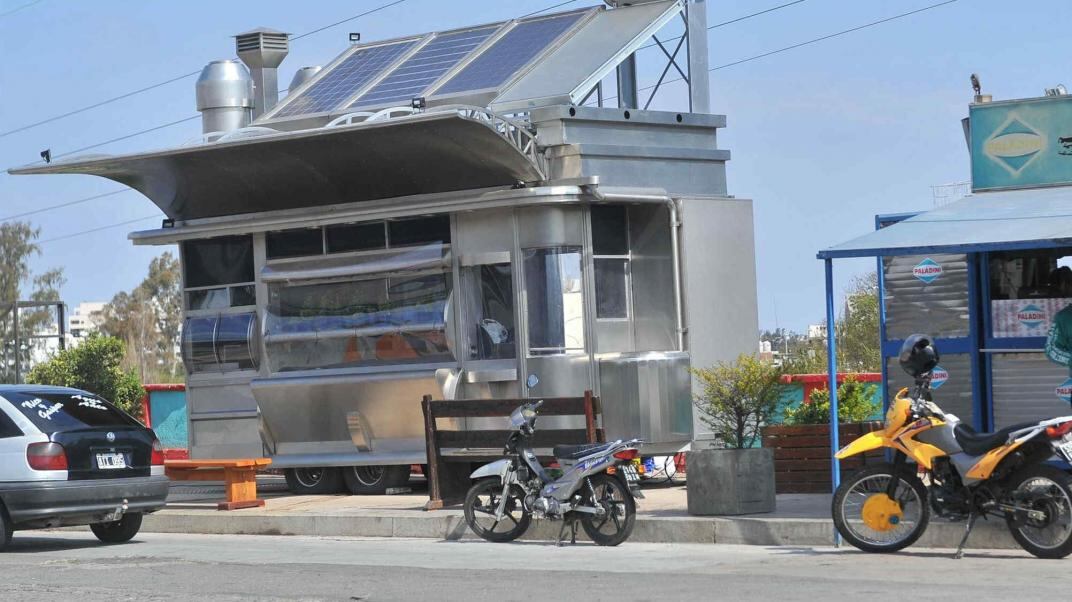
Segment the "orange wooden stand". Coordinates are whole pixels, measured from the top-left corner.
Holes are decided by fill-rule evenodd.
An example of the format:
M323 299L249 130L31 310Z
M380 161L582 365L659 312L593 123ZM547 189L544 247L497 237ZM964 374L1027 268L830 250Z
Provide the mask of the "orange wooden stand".
M272 463L270 458L256 458L250 459L182 460L165 460L165 472L172 481L221 481L225 482L227 500L217 504L218 510L232 510L265 506L264 500L257 498L256 481L256 472Z

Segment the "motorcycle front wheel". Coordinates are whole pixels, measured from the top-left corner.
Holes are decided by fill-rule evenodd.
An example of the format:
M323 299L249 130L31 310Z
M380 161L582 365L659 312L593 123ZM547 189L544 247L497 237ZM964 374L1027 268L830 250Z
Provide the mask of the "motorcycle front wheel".
M930 508L928 502L928 492L920 479L912 472L905 470L895 476L893 465L886 464L863 469L842 482L835 493L832 503L833 519L837 530L846 541L855 547L866 552L885 553L895 552L911 545L924 533L929 522ZM887 495L888 484L896 477L898 481L893 497Z
M531 514L524 509L522 489L513 484L508 491L502 517L497 519L498 508L502 499L503 487L498 477L480 480L469 489L464 504L464 515L467 523L471 530L480 537L488 541L500 543L513 541L525 533L531 523Z
M589 478L594 495L592 491L587 491L582 504L602 508L604 513L600 515L585 514L581 520L582 528L592 541L601 546L616 546L627 540L631 534L635 523L636 507L632 495L620 479L601 473Z
M1008 527L1013 537L1025 550L1039 558L1060 559L1072 554L1072 476L1052 466L1041 465L1029 468L1014 476L1009 488L1012 505L1036 512L1041 512L1042 516L1032 516L1024 512L1009 513L1006 517Z

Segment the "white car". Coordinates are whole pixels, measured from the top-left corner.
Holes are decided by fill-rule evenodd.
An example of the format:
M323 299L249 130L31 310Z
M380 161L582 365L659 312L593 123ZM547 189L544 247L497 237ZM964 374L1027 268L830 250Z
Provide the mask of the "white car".
M0 551L10 542L13 531L88 524L100 540L109 543L125 542L135 536L141 525L143 513L152 512L164 507L169 482L164 472L162 447L152 431L108 402L89 392L67 388L30 385L0 385Z

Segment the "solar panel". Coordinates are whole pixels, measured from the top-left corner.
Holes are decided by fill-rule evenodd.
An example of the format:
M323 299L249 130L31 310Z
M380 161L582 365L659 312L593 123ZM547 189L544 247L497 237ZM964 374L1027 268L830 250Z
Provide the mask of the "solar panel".
M360 49L354 52L308 88L299 96L282 108L274 117L284 117L303 114L319 113L332 110L380 74L392 63L415 44L416 40L406 41Z
M587 13L575 12L551 17L521 22L496 42L434 93L436 95L499 87Z
M502 24L497 24L474 29L438 36L404 62L388 76L354 102L350 107L375 105L409 100L417 96L497 31Z

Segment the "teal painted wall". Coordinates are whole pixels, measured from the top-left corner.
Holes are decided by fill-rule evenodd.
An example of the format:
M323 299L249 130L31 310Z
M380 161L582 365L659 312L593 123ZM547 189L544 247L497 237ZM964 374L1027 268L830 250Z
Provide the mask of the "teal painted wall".
M150 396L150 418L153 429L164 448L188 448L188 430L186 396L184 391L151 391Z

